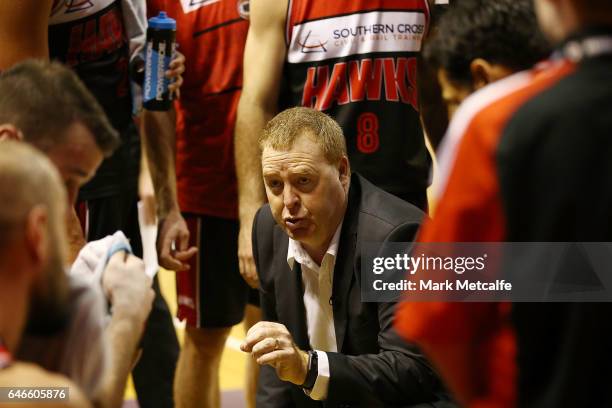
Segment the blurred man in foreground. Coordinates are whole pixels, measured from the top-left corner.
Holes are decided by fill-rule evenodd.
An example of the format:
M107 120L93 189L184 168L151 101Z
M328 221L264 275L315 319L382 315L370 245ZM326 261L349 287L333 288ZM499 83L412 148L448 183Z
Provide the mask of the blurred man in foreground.
M71 295L72 323L60 335L64 340L50 342L40 339L35 343L41 347L24 349L30 360L45 362L48 369L64 373L84 388L89 398L100 405L112 407L120 406L125 386L151 305L152 296L151 281L144 273L142 262L132 255L121 262L112 257L103 273L101 281L88 286L71 277ZM104 157L111 154L117 143L117 136L97 102L71 70L57 63L26 61L0 74L0 140L7 139L22 140L35 146L47 155L59 171L67 191L70 203L74 203L79 187L91 178ZM101 288L112 307L112 316L108 327L103 327L105 314L98 305ZM110 359L108 370L104 369L105 359ZM104 332L108 338L102 338ZM79 345L76 349L70 345Z
M449 153L445 159L441 200L434 221L425 224L419 240L426 242L587 242L612 240L611 200L612 170L611 165L612 88L603 84L612 84L612 4L606 0L535 0L540 28L558 48L550 61L501 81L474 94L458 110L449 128ZM397 327L406 338L422 345L460 401L466 406L599 407L612 405L610 360L612 335L610 303L500 304L450 304L404 303L398 314ZM573 266L572 275L579 277L589 272L588 265L582 262ZM525 263L524 268L537 274L537 268ZM448 328L458 328L449 335Z
M63 376L52 374L34 365L14 361L12 356L18 348L25 328L41 331L53 331L64 325L68 317L68 283L64 270L64 258L66 254L66 241L64 219L67 208L66 194L61 184L58 173L49 160L27 145L14 142L5 142L0 149L0 387L68 387L69 398L48 405L55 407L89 407L88 402L77 386ZM0 406L12 405L11 401L2 401Z

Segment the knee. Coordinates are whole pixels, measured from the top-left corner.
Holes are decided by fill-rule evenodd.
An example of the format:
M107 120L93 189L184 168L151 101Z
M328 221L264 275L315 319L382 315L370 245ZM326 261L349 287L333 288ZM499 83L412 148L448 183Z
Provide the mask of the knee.
M186 351L196 352L198 354L203 355L220 356L230 331L230 328L214 329L203 329L187 328L185 335L185 343L184 347Z

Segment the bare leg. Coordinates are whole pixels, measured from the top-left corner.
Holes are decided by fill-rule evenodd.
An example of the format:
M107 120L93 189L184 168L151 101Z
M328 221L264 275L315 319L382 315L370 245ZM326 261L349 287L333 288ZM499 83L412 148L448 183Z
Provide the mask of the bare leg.
M194 408L198 407L209 408L220 408L219 367L226 340L231 328L211 329L204 329L186 328L185 341L179 358L174 386L175 404L177 408Z

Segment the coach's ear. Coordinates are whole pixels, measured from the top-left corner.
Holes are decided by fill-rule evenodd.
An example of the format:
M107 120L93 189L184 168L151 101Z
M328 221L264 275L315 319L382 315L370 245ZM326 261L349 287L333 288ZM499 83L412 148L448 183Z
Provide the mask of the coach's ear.
M346 193L348 193L350 183L350 179L351 173L349 161L347 156L343 156L340 161L338 165L339 177L341 184Z
M11 124L0 124L0 141L9 140L22 141L24 137L22 132L18 128Z

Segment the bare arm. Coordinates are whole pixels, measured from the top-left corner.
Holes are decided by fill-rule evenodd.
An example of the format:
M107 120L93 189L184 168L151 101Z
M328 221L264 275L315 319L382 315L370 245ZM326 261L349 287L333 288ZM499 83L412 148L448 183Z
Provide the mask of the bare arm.
M143 110L142 115L142 139L145 155L148 162L148 166L156 193L157 204L158 208L158 215L162 218L166 216L169 212L178 209L175 166L175 114L174 110L162 112Z
M117 408L121 407L127 380L135 362L136 352L143 331L134 329L132 318L121 314L117 316L114 315L109 325L106 330L109 344L112 351L110 363L111 367L104 381L103 390L101 393L102 397L96 401L96 407L105 408Z
M17 1L0 1L0 45L2 49L0 56L0 70L5 69L22 60L32 58L49 59L48 46L48 23L51 10L52 0L21 0Z
M142 116L142 140L148 161L149 169L155 190L159 218L161 222L158 241L158 250L161 266L171 270L184 270L188 268L187 262L198 250L194 247L189 248L189 231L180 211L177 199L177 194L175 164L175 115L173 110L166 112L156 112L144 110ZM171 246L175 243L175 249Z
M152 280L144 273L144 263L137 257L120 252L111 258L104 272L103 279L103 289L112 306L112 318L106 330L111 352L110 368L109 373L105 379L99 405L106 408L116 408L121 407L127 379L135 360L135 354L141 338L147 318L151 309L154 293L151 288Z
M284 37L287 2L275 0L255 0L251 2L250 19L250 26L245 49L243 79L243 89L238 108L235 136L235 158L238 183L239 215L240 222L239 249L240 272L250 286L258 287L257 276L253 260L251 244L251 232L253 220L256 211L265 201L264 189L261 174L260 154L257 141L261 130L277 111L277 103L286 49Z

